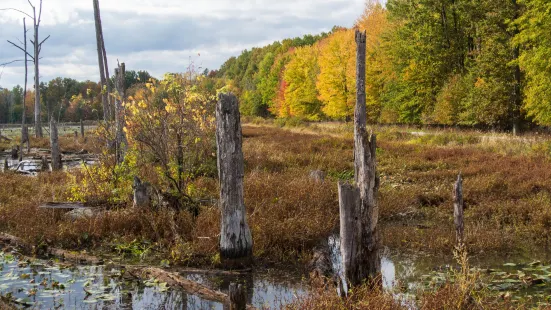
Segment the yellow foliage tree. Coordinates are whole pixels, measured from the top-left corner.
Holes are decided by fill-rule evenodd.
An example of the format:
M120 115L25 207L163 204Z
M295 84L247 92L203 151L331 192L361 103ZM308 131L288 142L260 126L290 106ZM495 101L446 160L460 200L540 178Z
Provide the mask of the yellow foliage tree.
M368 119L374 122L378 120L381 113L382 104L381 93L385 85L389 79L393 78L393 69L388 55L384 50L384 44L383 35L392 28L387 16L387 10L376 0L367 0L364 11L354 26L367 33L366 44L366 99Z
M284 92L286 104L289 108L291 116L296 116L311 120L318 120L322 118L321 106L321 102L318 98L318 94L316 86L316 82L319 71L318 61L319 51L318 44L297 48L292 59L285 68L284 79L286 83L285 94Z
M318 63L320 70L317 81L317 87L319 94L319 99L323 102L323 106L322 110L328 117L336 119L350 119L354 112L355 98L355 50L356 52L353 30L346 30L335 31L330 37L320 43L320 54L318 59Z

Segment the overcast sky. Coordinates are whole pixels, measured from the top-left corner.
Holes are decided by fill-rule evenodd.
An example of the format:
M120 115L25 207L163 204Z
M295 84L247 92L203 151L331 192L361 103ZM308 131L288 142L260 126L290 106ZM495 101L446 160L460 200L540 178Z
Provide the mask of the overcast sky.
M216 69L229 57L239 55L242 50L265 45L276 40L328 31L335 25L350 27L362 12L366 0L143 0L100 0L103 28L111 75L118 60L126 63L127 70L145 70L160 78L165 72L183 72L192 60L196 67ZM39 38L51 37L42 47L41 80L46 81L59 76L83 80L99 80L92 0L43 0L43 12ZM0 63L22 58L21 52L5 41L22 40L22 14L10 11L0 11ZM23 83L24 68L20 64L4 67L0 82L0 86L9 87ZM31 13L27 0L1 0L0 8L15 8ZM37 5L40 0L30 0ZM28 19L27 26L33 23Z

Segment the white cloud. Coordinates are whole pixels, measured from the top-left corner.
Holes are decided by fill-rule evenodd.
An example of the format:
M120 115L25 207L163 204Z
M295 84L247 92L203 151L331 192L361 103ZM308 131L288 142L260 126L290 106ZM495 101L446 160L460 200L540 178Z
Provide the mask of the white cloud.
M109 63L112 69L118 60L126 62L128 69L146 70L158 77L164 73L186 70L190 57L203 68L217 69L228 57L238 55L242 50L271 43L276 40L327 31L335 25L351 26L363 10L364 0L190 0L100 0ZM60 76L82 80L87 79L96 80L98 75L92 5L91 0L43 0L42 37L49 34L53 37L44 46L41 73L41 79L45 81ZM0 11L0 63L20 57L20 52L4 42L21 37L22 14L12 11ZM11 87L23 80L21 63L14 66L6 67L0 81L0 85ZM30 12L27 0L1 0L0 8L11 7ZM37 5L39 0L30 0Z

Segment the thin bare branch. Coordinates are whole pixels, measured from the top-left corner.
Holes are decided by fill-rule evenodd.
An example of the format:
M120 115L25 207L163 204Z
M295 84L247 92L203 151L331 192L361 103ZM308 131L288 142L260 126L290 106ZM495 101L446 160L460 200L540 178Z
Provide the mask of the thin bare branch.
M50 35L48 35L39 45L40 48L44 42L50 38Z
M11 10L16 11L25 15L31 18L34 18L25 12L18 9L12 8L3 8L5 9L0 9L0 11L4 11Z
M39 15L38 20L36 26L37 24L37 28L39 26L41 21L42 7L42 0L40 0L40 4Z
M23 62L26 60L14 60L12 61L0 64L0 66L2 66L3 67L13 63L19 62ZM27 60L28 62L32 62L33 61Z
M6 41L11 44L25 53L34 60L34 57L27 52L25 51L26 50L16 44L8 40Z

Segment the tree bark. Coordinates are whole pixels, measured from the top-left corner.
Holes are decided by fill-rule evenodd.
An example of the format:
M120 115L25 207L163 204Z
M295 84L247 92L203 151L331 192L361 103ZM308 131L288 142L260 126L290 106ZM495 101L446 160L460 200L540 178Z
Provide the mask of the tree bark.
M61 170L62 168L61 155L59 147L58 137L58 133L57 124L54 117L52 117L50 123L50 135L51 155L52 159L51 160L52 171Z
M361 285L365 281L371 281L379 279L381 269L380 262L378 223L378 213L377 196L379 184L376 168L376 136L367 132L366 96L365 89L366 34L357 30L355 36L357 47L356 87L357 91L354 125L354 144L355 190L350 186L339 184L341 211L341 237L346 239L341 241L341 248L347 284L353 286Z
M463 189L463 182L461 174L460 174L454 186L454 221L456 232L456 238L457 244L460 248L463 244L464 240L464 212Z
M232 94L220 94L216 109L216 125L217 159L220 187L220 204L222 213L221 224L220 251L222 259L243 259L251 257L253 244L251 233L247 224L243 190L244 168L242 148L242 132L237 98Z
M127 143L126 136L124 132L125 120L124 102L126 97L125 80L125 64L123 63L118 66L115 70L115 84L117 92L118 98L115 99L115 111L116 133L116 159L119 164L123 162L125 156Z
M100 73L100 80L102 91L102 103L103 109L104 121L109 121L111 112L110 111L109 96L108 83L106 73L106 67L105 65L106 57L104 53L103 40L101 25L100 11L99 4L99 0L93 0L94 12L95 25L96 31L96 38L98 57L98 61Z

